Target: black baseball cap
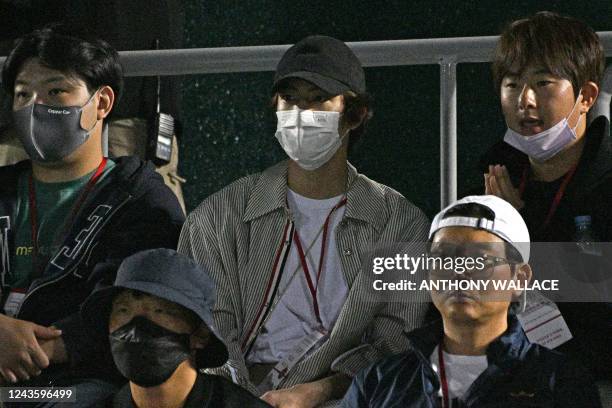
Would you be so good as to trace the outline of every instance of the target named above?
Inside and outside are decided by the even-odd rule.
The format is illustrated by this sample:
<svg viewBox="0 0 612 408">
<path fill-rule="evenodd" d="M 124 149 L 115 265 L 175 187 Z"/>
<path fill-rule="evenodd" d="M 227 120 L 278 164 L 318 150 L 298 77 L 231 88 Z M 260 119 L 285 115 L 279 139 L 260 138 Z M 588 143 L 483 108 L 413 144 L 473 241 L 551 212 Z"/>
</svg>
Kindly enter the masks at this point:
<svg viewBox="0 0 612 408">
<path fill-rule="evenodd" d="M 365 75 L 360 61 L 352 51 L 343 41 L 327 36 L 316 35 L 306 37 L 288 49 L 279 62 L 275 73 L 273 89 L 275 91 L 282 80 L 289 78 L 299 78 L 312 83 L 331 95 L 338 95 L 350 90 L 358 94 L 366 93 Z"/>
</svg>

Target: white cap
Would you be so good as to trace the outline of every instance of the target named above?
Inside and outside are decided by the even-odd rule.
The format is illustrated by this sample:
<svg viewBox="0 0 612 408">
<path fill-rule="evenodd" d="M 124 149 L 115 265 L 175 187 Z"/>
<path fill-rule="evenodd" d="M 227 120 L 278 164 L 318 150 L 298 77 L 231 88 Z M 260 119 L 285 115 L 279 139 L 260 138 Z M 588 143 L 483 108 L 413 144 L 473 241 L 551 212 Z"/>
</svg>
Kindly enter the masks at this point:
<svg viewBox="0 0 612 408">
<path fill-rule="evenodd" d="M 429 236 L 430 241 L 436 232 L 442 228 L 447 227 L 459 226 L 470 227 L 487 231 L 499 237 L 510 244 L 513 245 L 522 257 L 525 263 L 529 262 L 530 246 L 530 238 L 527 226 L 519 212 L 508 202 L 496 196 L 490 195 L 481 195 L 479 196 L 467 196 L 457 201 L 444 209 L 436 215 L 431 225 Z M 483 218 L 452 216 L 443 218 L 447 211 L 459 205 L 470 203 L 475 203 L 488 208 L 494 213 L 494 219 L 490 220 Z"/>
</svg>

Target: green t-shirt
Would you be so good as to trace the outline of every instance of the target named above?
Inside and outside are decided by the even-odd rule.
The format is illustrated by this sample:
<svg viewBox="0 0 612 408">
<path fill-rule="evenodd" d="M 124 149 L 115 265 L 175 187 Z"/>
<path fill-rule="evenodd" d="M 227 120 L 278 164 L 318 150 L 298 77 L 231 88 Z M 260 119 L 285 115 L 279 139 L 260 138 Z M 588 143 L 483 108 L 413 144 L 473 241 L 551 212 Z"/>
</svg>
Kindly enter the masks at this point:
<svg viewBox="0 0 612 408">
<path fill-rule="evenodd" d="M 34 180 L 34 186 L 36 194 L 36 203 L 38 222 L 38 260 L 40 268 L 47 263 L 52 255 L 57 252 L 64 238 L 61 234 L 65 234 L 70 226 L 66 224 L 76 202 L 94 172 L 80 178 L 66 182 L 46 183 Z M 12 267 L 10 272 L 7 276 L 7 285 L 13 289 L 26 289 L 31 284 L 33 269 L 33 247 L 30 214 L 29 193 L 29 185 L 30 171 L 24 171 L 18 178 L 17 210 L 16 215 L 15 251 L 13 255 Z M 109 159 L 98 182 L 112 171 L 115 165 L 113 161 Z"/>
</svg>

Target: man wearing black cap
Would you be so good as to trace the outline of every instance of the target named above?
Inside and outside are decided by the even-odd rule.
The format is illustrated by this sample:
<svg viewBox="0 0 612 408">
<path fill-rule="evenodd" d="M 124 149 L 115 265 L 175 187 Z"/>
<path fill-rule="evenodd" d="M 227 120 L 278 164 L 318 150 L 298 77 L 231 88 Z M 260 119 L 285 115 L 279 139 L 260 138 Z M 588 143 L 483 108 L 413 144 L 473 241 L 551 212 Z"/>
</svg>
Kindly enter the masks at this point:
<svg viewBox="0 0 612 408">
<path fill-rule="evenodd" d="M 213 323 L 212 310 L 216 295 L 214 284 L 206 272 L 191 260 L 170 249 L 156 249 L 138 253 L 124 260 L 119 269 L 114 286 L 102 288 L 93 293 L 83 305 L 82 316 L 95 330 L 109 332 L 110 350 L 117 369 L 130 381 L 118 393 L 100 406 L 113 407 L 252 407 L 267 407 L 265 403 L 223 378 L 198 373 L 198 369 L 224 365 L 228 356 L 227 350 Z"/>
<path fill-rule="evenodd" d="M 389 242 L 426 241 L 428 222 L 423 213 L 397 192 L 360 174 L 347 162 L 348 148 L 363 133 L 366 122 L 371 115 L 363 70 L 358 59 L 343 42 L 326 36 L 310 36 L 289 48 L 278 64 L 273 89 L 278 122 L 275 136 L 290 159 L 261 172 L 241 179 L 209 197 L 189 216 L 181 235 L 179 250 L 206 265 L 221 292 L 215 312 L 216 325 L 228 342 L 230 359 L 220 372 L 257 394 L 275 407 L 313 407 L 341 397 L 355 372 L 387 354 L 402 351 L 406 345 L 401 331 L 421 325 L 425 312 L 425 303 L 413 303 L 409 306 L 377 303 L 365 295 L 367 282 L 361 270 L 360 258 L 373 244 Z"/>
</svg>

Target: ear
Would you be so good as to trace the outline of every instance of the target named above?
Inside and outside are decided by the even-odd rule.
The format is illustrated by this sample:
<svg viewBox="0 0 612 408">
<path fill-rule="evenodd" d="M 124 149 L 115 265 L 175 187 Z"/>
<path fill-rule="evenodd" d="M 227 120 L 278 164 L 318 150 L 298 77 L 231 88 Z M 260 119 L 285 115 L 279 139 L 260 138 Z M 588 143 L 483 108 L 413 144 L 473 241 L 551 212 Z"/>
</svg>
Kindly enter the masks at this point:
<svg viewBox="0 0 612 408">
<path fill-rule="evenodd" d="M 113 108 L 115 99 L 115 95 L 113 89 L 109 86 L 104 86 L 98 90 L 99 96 L 99 102 L 97 108 L 97 119 L 101 120 L 107 117 Z"/>
<path fill-rule="evenodd" d="M 594 104 L 596 100 L 599 93 L 599 87 L 593 81 L 587 81 L 581 88 L 581 92 L 582 98 L 580 102 L 580 113 L 587 113 L 591 108 Z"/>
<path fill-rule="evenodd" d="M 526 287 L 531 281 L 533 273 L 531 268 L 529 264 L 523 263 L 524 264 L 519 264 L 515 266 L 516 270 L 516 280 L 522 282 L 521 287 Z M 513 296 L 518 299 L 521 294 L 522 294 L 523 290 L 514 290 Z"/>
<path fill-rule="evenodd" d="M 357 109 L 347 109 L 345 104 L 345 108 L 343 116 L 344 118 L 344 126 L 346 131 L 350 131 L 356 129 L 362 124 L 366 117 L 368 112 L 366 107 L 362 107 Z"/>
<path fill-rule="evenodd" d="M 210 337 L 210 332 L 206 326 L 203 323 L 195 332 L 191 334 L 190 339 L 190 345 L 191 349 L 204 349 L 208 345 Z"/>
</svg>

